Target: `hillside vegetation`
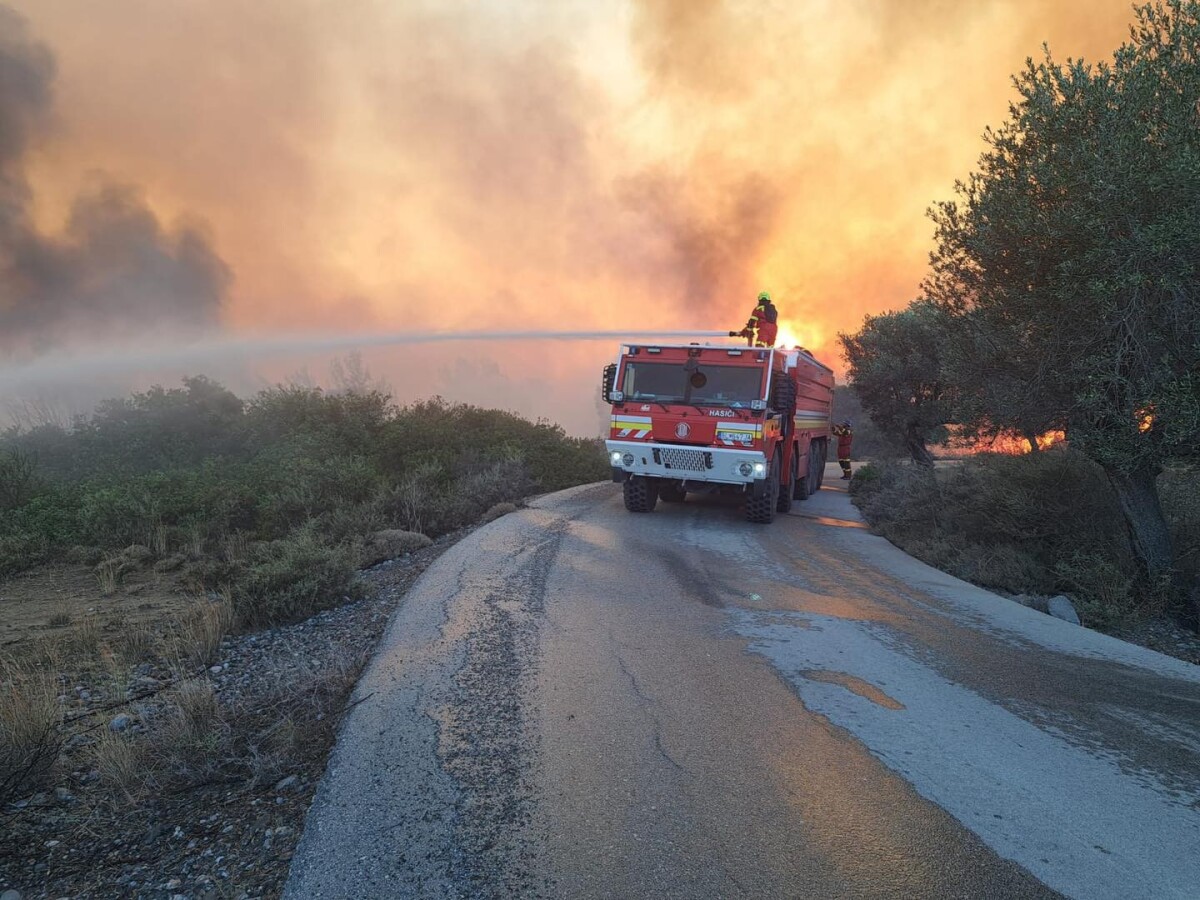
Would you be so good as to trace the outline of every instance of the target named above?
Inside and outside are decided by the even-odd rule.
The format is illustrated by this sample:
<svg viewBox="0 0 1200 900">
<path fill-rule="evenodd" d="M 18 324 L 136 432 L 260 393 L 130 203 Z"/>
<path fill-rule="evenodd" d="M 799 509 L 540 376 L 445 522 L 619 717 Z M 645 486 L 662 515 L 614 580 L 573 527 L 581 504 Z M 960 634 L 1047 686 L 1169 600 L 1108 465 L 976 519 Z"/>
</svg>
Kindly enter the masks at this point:
<svg viewBox="0 0 1200 900">
<path fill-rule="evenodd" d="M 606 478 L 606 459 L 595 441 L 568 438 L 559 426 L 435 398 L 399 408 L 380 390 L 329 392 L 310 387 L 274 386 L 244 401 L 210 379 L 194 376 L 175 389 L 157 388 L 103 404 L 84 422 L 11 431 L 0 436 L 0 829 L 17 843 L 0 840 L 0 868 L 28 866 L 18 844 L 76 826 L 79 810 L 117 822 L 132 814 L 154 817 L 173 804 L 198 802 L 197 788 L 217 790 L 207 802 L 224 804 L 226 788 L 255 799 L 288 771 L 318 773 L 349 691 L 401 588 L 441 551 L 430 540 L 512 510 L 525 496 Z M 397 566 L 369 574 L 374 588 L 361 604 L 360 569 L 391 558 Z M 335 606 L 340 627 L 308 618 Z M 228 664 L 241 653 L 255 659 L 254 672 Z"/>
<path fill-rule="evenodd" d="M 396 408 L 384 392 L 327 393 L 318 388 L 274 386 L 245 401 L 205 377 L 193 377 L 176 389 L 156 388 L 101 405 L 91 418 L 66 429 L 50 425 L 0 437 L 0 577 L 13 575 L 52 559 L 65 558 L 95 566 L 98 586 L 109 593 L 134 564 L 183 571 L 195 591 L 227 594 L 239 624 L 255 624 L 308 614 L 351 592 L 354 570 L 369 555 L 373 534 L 391 528 L 437 536 L 473 522 L 495 505 L 605 477 L 607 470 L 594 442 L 568 438 L 560 428 L 545 422 L 531 423 L 509 413 L 434 399 Z"/>
</svg>

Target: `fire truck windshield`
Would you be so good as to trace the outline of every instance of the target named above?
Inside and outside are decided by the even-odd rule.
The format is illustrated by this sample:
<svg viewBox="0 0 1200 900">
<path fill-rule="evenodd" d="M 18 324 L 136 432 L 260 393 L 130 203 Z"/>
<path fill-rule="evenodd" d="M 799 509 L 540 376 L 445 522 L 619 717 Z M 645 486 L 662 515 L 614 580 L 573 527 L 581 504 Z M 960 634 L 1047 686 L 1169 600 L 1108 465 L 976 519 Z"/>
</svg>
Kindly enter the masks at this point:
<svg viewBox="0 0 1200 900">
<path fill-rule="evenodd" d="M 762 370 L 752 367 L 702 364 L 690 369 L 679 363 L 639 362 L 626 362 L 622 389 L 626 400 L 663 403 L 679 403 L 708 406 L 750 407 L 750 402 L 763 396 Z"/>
</svg>

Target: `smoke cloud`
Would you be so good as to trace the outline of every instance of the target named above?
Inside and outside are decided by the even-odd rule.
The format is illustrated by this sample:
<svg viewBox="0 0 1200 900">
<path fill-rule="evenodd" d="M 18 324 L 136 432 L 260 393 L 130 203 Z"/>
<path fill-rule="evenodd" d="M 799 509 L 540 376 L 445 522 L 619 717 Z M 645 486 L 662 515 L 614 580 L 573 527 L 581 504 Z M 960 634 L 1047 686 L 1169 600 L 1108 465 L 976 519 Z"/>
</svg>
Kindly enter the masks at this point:
<svg viewBox="0 0 1200 900">
<path fill-rule="evenodd" d="M 33 39 L 23 18 L 0 5 L 0 347 L 11 353 L 50 348 L 68 339 L 124 337 L 169 329 L 173 333 L 196 333 L 215 326 L 231 271 L 216 255 L 200 225 L 184 225 L 165 230 L 136 188 L 92 175 L 92 184 L 73 201 L 61 234 L 45 235 L 34 225 L 31 214 L 33 196 L 24 170 L 35 141 L 47 131 L 53 112 L 54 57 L 48 48 Z"/>
<path fill-rule="evenodd" d="M 106 0 L 102 16 L 85 0 L 2 0 L 22 12 L 28 26 L 7 10 L 0 19 L 0 201 L 3 205 L 1 348 L 18 332 L 29 339 L 69 327 L 93 332 L 130 317 L 235 333 L 571 329 L 716 329 L 741 327 L 759 289 L 773 292 L 785 330 L 837 368 L 835 333 L 858 328 L 864 315 L 904 305 L 917 293 L 933 232 L 923 213 L 975 165 L 984 126 L 1002 121 L 1013 95 L 1009 77 L 1048 40 L 1056 55 L 1107 58 L 1128 32 L 1129 0 L 904 0 L 646 0 L 478 3 L 474 0 L 209 0 L 204 4 Z M 500 396 L 521 413 L 557 419 L 579 434 L 594 431 L 593 381 L 612 349 L 589 345 L 540 349 L 498 344 L 369 352 L 371 370 L 388 377 L 403 401 L 439 390 L 474 403 Z"/>
</svg>

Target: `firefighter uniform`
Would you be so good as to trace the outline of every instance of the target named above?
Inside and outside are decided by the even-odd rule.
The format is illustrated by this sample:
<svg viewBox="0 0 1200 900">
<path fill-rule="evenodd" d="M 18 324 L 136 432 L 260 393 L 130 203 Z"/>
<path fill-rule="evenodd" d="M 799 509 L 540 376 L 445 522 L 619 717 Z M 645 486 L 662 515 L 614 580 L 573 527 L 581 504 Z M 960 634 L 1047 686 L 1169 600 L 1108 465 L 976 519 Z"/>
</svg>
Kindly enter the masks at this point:
<svg viewBox="0 0 1200 900">
<path fill-rule="evenodd" d="M 731 336 L 747 337 L 750 346 L 761 347 L 773 347 L 777 337 L 777 312 L 767 292 L 761 292 L 758 297 L 756 306 L 742 332 L 730 332 Z"/>
<path fill-rule="evenodd" d="M 843 470 L 842 479 L 848 479 L 852 478 L 850 458 L 853 434 L 850 420 L 845 420 L 840 424 L 833 426 L 832 433 L 838 438 L 837 447 L 839 464 Z"/>
</svg>

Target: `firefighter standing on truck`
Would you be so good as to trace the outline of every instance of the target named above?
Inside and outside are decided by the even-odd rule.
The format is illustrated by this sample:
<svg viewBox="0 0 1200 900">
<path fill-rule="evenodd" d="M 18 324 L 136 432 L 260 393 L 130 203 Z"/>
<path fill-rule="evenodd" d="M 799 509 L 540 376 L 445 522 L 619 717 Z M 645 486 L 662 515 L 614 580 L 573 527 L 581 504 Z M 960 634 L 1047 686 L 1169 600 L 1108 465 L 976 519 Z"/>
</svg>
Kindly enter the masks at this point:
<svg viewBox="0 0 1200 900">
<path fill-rule="evenodd" d="M 771 301 L 769 293 L 765 291 L 758 295 L 756 305 L 745 327 L 739 332 L 729 331 L 730 337 L 746 337 L 750 346 L 761 347 L 772 347 L 775 343 L 778 329 L 777 322 L 777 309 Z"/>
<path fill-rule="evenodd" d="M 833 426 L 832 432 L 838 439 L 837 449 L 838 453 L 838 460 L 843 472 L 841 477 L 843 480 L 852 478 L 850 457 L 853 437 L 851 420 L 847 419 L 839 424 Z"/>
</svg>

